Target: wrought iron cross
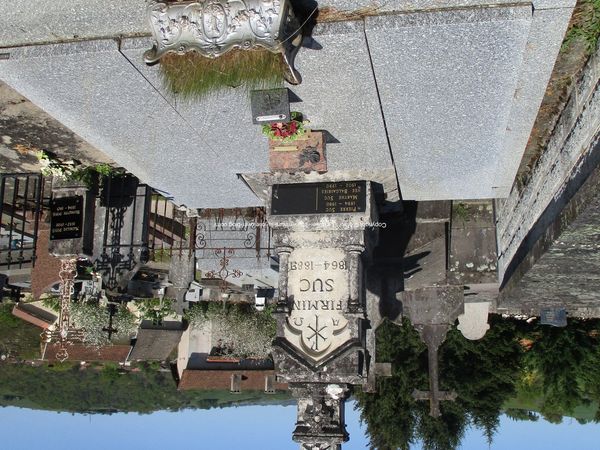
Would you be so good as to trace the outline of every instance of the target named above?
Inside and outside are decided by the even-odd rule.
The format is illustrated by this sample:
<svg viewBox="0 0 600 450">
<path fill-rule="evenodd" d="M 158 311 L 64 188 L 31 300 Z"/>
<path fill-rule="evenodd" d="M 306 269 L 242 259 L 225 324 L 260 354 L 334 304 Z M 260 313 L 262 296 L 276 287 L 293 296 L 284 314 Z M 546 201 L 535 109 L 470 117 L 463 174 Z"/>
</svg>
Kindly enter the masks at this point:
<svg viewBox="0 0 600 450">
<path fill-rule="evenodd" d="M 59 274 L 60 280 L 60 310 L 59 314 L 58 325 L 55 330 L 46 330 L 41 334 L 42 342 L 48 343 L 55 342 L 59 344 L 59 349 L 56 354 L 56 358 L 62 362 L 68 359 L 67 345 L 72 345 L 74 341 L 83 342 L 85 330 L 74 327 L 70 320 L 70 310 L 71 300 L 74 290 L 74 280 L 77 276 L 76 259 L 72 258 L 70 259 L 61 259 L 61 268 Z"/>
<path fill-rule="evenodd" d="M 108 306 L 109 319 L 109 323 L 108 326 L 103 327 L 102 330 L 103 331 L 108 333 L 108 337 L 109 341 L 112 339 L 112 334 L 118 332 L 118 329 L 113 327 L 113 318 L 116 312 L 117 306 L 117 305 L 113 303 L 109 303 Z"/>
</svg>

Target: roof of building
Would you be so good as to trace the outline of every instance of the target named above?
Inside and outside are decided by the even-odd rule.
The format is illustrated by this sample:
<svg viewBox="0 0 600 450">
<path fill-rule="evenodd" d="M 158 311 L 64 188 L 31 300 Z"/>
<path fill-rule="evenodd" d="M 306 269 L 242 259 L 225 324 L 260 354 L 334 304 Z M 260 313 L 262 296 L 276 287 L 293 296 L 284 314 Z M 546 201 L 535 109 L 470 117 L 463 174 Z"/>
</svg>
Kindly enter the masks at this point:
<svg viewBox="0 0 600 450">
<path fill-rule="evenodd" d="M 43 329 L 47 329 L 51 325 L 57 320 L 57 316 L 43 309 L 31 304 L 20 302 L 13 307 L 12 314 L 17 317 Z"/>
<path fill-rule="evenodd" d="M 182 374 L 181 378 L 178 385 L 178 390 L 190 390 L 194 389 L 213 390 L 231 390 L 232 375 L 241 375 L 240 391 L 265 391 L 267 377 L 276 375 L 274 370 L 195 370 L 185 369 Z M 286 383 L 273 382 L 272 388 L 276 390 L 287 390 L 288 387 Z"/>
<path fill-rule="evenodd" d="M 155 327 L 142 325 L 138 332 L 136 342 L 130 356 L 130 360 L 155 360 L 162 361 L 167 360 L 172 351 L 178 344 L 181 338 L 183 330 L 179 322 L 177 327 L 167 321 L 165 327 Z"/>
</svg>

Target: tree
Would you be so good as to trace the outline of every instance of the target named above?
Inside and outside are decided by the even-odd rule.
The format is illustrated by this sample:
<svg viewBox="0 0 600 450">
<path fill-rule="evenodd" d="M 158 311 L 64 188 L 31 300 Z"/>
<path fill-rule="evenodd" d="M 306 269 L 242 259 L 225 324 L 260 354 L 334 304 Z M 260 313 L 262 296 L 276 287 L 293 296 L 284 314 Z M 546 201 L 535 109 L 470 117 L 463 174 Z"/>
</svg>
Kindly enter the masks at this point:
<svg viewBox="0 0 600 450">
<path fill-rule="evenodd" d="M 173 308 L 174 300 L 166 298 L 151 298 L 149 299 L 141 299 L 136 301 L 136 305 L 141 315 L 141 318 L 145 320 L 150 320 L 155 325 L 161 325 L 165 318 L 173 313 Z"/>
<path fill-rule="evenodd" d="M 111 341 L 107 332 L 102 329 L 109 323 L 109 313 L 106 307 L 91 303 L 78 302 L 71 304 L 70 309 L 71 320 L 75 327 L 84 329 L 84 343 L 92 345 L 99 346 L 108 345 Z M 113 339 L 118 340 L 128 339 L 137 328 L 135 317 L 124 305 L 117 309 L 117 313 L 113 317 L 112 327 L 117 330 L 114 335 Z"/>
<path fill-rule="evenodd" d="M 385 449 L 398 448 L 407 450 L 415 440 L 422 440 L 424 448 L 428 450 L 453 450 L 459 446 L 466 429 L 471 424 L 484 430 L 490 442 L 497 427 L 504 403 L 514 392 L 519 371 L 522 352 L 516 336 L 514 323 L 497 317 L 491 317 L 491 329 L 481 341 L 467 341 L 457 329 L 451 329 L 439 350 L 440 366 L 440 385 L 443 390 L 455 390 L 458 394 L 457 401 L 443 401 L 440 406 L 442 416 L 436 419 L 429 415 L 429 403 L 412 399 L 412 393 L 415 388 L 428 390 L 428 373 L 426 348 L 408 320 L 404 320 L 401 327 L 386 321 L 377 331 L 377 360 L 393 363 L 392 377 L 377 380 L 377 394 L 359 393 L 358 406 L 361 410 L 361 418 L 366 424 L 372 448 Z"/>
<path fill-rule="evenodd" d="M 418 418 L 416 412 L 415 401 L 412 397 L 412 393 L 415 388 L 424 388 L 427 384 L 427 359 L 426 348 L 408 320 L 404 320 L 402 326 L 398 326 L 388 321 L 384 322 L 377 331 L 377 361 L 392 362 L 392 377 L 377 379 L 377 393 L 369 394 L 360 392 L 356 395 L 358 400 L 357 407 L 361 409 L 361 421 L 367 424 L 367 433 L 371 441 L 371 448 L 408 450 L 410 446 L 416 439 L 415 432 Z"/>
</svg>

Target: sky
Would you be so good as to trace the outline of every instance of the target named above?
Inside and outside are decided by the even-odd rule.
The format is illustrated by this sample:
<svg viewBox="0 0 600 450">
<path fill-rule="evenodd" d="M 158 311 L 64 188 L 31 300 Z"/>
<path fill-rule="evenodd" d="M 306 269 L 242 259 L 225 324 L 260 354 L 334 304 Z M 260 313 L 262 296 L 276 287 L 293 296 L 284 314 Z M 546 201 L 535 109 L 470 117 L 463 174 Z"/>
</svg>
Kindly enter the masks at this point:
<svg viewBox="0 0 600 450">
<path fill-rule="evenodd" d="M 174 413 L 163 411 L 145 415 L 135 414 L 90 415 L 50 412 L 8 407 L 0 409 L 1 450 L 30 450 L 41 447 L 52 450 L 87 450 L 126 449 L 162 450 L 169 448 L 220 450 L 242 449 L 247 450 L 298 450 L 298 446 L 290 439 L 296 418 L 296 405 L 286 406 L 270 405 L 266 406 L 248 406 L 206 410 L 186 410 Z M 566 417 L 561 425 L 550 424 L 542 419 L 535 423 L 527 422 L 516 422 L 502 415 L 500 428 L 490 449 L 495 450 L 513 450 L 517 449 L 536 450 L 600 450 L 600 424 L 581 425 Z M 349 401 L 346 406 L 347 429 L 350 434 L 350 441 L 343 446 L 343 450 L 355 450 L 368 448 L 368 440 L 359 422 L 359 412 L 354 410 L 354 401 Z M 463 439 L 461 450 L 484 450 L 488 448 L 485 438 L 478 429 L 469 429 Z M 421 446 L 417 442 L 412 449 L 420 450 Z"/>
</svg>

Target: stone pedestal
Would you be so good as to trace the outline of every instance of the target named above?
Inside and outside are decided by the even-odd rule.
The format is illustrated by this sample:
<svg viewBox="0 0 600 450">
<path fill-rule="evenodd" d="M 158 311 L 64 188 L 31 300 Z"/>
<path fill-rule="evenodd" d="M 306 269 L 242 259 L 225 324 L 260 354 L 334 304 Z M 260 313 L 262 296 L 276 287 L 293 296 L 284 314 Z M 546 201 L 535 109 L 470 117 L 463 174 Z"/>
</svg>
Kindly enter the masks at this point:
<svg viewBox="0 0 600 450">
<path fill-rule="evenodd" d="M 268 207 L 268 221 L 273 233 L 274 248 L 279 258 L 279 295 L 277 305 L 277 336 L 273 348 L 273 357 L 277 373 L 289 386 L 293 394 L 298 400 L 298 420 L 292 437 L 304 449 L 340 449 L 342 443 L 348 440 L 344 420 L 344 402 L 352 385 L 366 386 L 370 374 L 374 377 L 375 369 L 370 367 L 376 358 L 367 351 L 375 346 L 368 344 L 365 329 L 366 296 L 363 265 L 368 265 L 372 250 L 377 242 L 377 230 L 369 226 L 377 220 L 370 184 L 360 181 L 347 181 L 339 183 L 312 183 L 293 185 L 277 185 L 272 187 Z"/>
<path fill-rule="evenodd" d="M 342 443 L 348 441 L 349 436 L 346 430 L 344 405 L 349 392 L 348 386 L 337 384 L 298 384 L 291 387 L 292 394 L 298 401 L 297 421 L 293 434 L 293 440 L 301 445 L 301 450 L 335 450 L 340 449 Z"/>
<path fill-rule="evenodd" d="M 371 198 L 370 184 L 364 185 L 365 193 L 364 204 L 356 199 L 353 206 L 345 206 L 349 197 L 359 197 L 351 191 L 360 188 L 350 182 L 341 184 L 325 183 L 323 187 L 314 184 L 306 185 L 306 190 L 315 189 L 319 191 L 314 200 L 329 202 L 325 207 L 337 212 L 343 207 L 354 211 L 346 213 L 298 214 L 273 214 L 273 208 L 269 208 L 268 221 L 273 231 L 273 238 L 279 259 L 279 295 L 276 312 L 283 313 L 279 318 L 280 339 L 310 366 L 321 367 L 343 348 L 354 343 L 362 347 L 364 338 L 360 321 L 364 319 L 365 302 L 363 260 L 369 260 L 371 251 L 377 241 L 377 230 L 368 226 L 376 220 Z M 283 205 L 292 211 L 294 205 Z M 304 187 L 298 186 L 298 192 L 303 192 Z"/>
<path fill-rule="evenodd" d="M 377 229 L 370 227 L 377 219 L 369 183 L 347 181 L 340 183 L 314 183 L 272 188 L 268 212 L 268 219 L 279 260 L 279 295 L 277 307 L 277 337 L 272 350 L 278 376 L 287 382 L 298 401 L 298 420 L 292 437 L 304 449 L 339 449 L 348 438 L 345 428 L 343 409 L 346 397 L 351 385 L 365 386 L 369 378 L 374 376 L 374 356 L 368 353 L 375 347 L 367 342 L 366 325 L 366 299 L 364 265 L 368 266 L 372 250 L 377 242 Z"/>
</svg>

